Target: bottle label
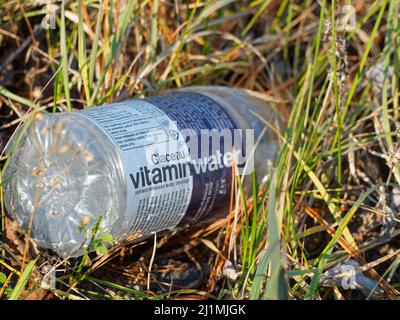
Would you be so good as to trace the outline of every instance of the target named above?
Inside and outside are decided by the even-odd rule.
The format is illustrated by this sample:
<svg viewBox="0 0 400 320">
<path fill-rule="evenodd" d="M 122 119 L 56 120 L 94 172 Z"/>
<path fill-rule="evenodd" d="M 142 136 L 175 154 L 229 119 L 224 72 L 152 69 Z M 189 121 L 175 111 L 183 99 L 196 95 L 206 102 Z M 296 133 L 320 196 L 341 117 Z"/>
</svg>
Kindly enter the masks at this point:
<svg viewBox="0 0 400 320">
<path fill-rule="evenodd" d="M 114 143 L 120 153 L 127 186 L 127 206 L 122 233 L 141 232 L 145 233 L 173 228 L 182 221 L 189 222 L 197 220 L 213 210 L 226 207 L 229 201 L 229 195 L 231 186 L 232 156 L 225 152 L 223 145 L 212 148 L 202 137 L 211 131 L 220 135 L 224 129 L 226 134 L 232 138 L 235 124 L 225 110 L 214 100 L 204 95 L 191 92 L 176 92 L 167 95 L 139 100 L 132 100 L 77 112 L 101 128 Z M 208 135 L 205 140 L 213 139 Z"/>
</svg>

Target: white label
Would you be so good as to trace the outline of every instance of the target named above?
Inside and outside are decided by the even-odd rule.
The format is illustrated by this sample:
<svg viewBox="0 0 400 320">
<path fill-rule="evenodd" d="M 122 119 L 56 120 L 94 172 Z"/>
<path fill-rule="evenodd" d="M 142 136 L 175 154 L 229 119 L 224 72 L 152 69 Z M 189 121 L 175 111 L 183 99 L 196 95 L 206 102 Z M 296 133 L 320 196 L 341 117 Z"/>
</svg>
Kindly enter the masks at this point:
<svg viewBox="0 0 400 320">
<path fill-rule="evenodd" d="M 162 111 L 151 104 L 141 100 L 132 100 L 121 103 L 112 104 L 106 107 L 97 107 L 79 113 L 89 119 L 99 126 L 112 140 L 121 156 L 127 187 L 127 208 L 123 225 L 123 233 L 127 235 L 131 232 L 146 232 L 163 230 L 175 227 L 181 221 L 187 210 L 190 202 L 193 189 L 193 178 L 187 165 L 190 161 L 189 150 L 175 122 Z"/>
</svg>

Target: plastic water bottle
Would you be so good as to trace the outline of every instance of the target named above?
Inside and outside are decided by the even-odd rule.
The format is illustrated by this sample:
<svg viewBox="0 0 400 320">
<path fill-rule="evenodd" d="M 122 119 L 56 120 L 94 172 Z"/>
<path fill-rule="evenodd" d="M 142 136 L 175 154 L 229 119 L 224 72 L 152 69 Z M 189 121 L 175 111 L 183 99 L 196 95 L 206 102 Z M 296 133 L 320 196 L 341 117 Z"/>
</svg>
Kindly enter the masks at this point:
<svg viewBox="0 0 400 320">
<path fill-rule="evenodd" d="M 278 139 L 272 127 L 281 128 L 280 117 L 265 101 L 252 92 L 216 86 L 199 86 L 170 91 L 164 95 L 115 103 L 105 106 L 64 113 L 42 114 L 31 122 L 12 156 L 3 178 L 5 202 L 8 213 L 26 229 L 31 228 L 31 235 L 40 247 L 51 249 L 63 257 L 80 256 L 89 243 L 88 232 L 99 221 L 104 232 L 111 234 L 117 242 L 131 235 L 146 235 L 210 217 L 215 212 L 228 209 L 232 184 L 232 172 L 246 176 L 255 169 L 260 181 L 268 177 L 270 168 L 279 151 Z M 11 143 L 16 141 L 17 131 Z"/>
</svg>

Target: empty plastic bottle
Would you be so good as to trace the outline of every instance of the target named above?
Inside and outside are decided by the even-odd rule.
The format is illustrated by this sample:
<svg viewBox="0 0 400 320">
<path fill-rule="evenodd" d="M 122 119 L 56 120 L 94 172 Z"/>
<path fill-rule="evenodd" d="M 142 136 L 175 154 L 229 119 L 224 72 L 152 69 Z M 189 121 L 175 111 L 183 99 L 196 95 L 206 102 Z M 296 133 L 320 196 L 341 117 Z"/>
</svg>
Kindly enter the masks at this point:
<svg viewBox="0 0 400 320">
<path fill-rule="evenodd" d="M 135 233 L 144 235 L 173 228 L 180 224 L 187 224 L 212 216 L 213 212 L 227 211 L 230 197 L 233 167 L 241 174 L 246 175 L 255 169 L 260 181 L 269 175 L 269 168 L 279 152 L 278 138 L 271 127 L 281 128 L 280 117 L 265 101 L 252 92 L 216 86 L 199 86 L 170 91 L 164 95 L 115 103 L 110 105 L 65 113 L 42 114 L 33 121 L 24 133 L 16 132 L 12 142 L 18 141 L 17 136 L 23 136 L 12 156 L 3 178 L 6 209 L 25 229 L 31 228 L 31 235 L 40 247 L 52 249 L 63 257 L 81 255 L 88 244 L 87 233 L 101 217 L 101 227 L 118 242 Z"/>
</svg>

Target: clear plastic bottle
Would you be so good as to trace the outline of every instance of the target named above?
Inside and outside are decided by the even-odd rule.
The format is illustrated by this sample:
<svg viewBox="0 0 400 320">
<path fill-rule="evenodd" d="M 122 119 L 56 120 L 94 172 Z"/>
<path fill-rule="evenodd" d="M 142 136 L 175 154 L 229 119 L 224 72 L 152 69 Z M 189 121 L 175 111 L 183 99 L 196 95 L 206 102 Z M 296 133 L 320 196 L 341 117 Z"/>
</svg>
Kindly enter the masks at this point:
<svg viewBox="0 0 400 320">
<path fill-rule="evenodd" d="M 40 247 L 52 249 L 63 257 L 81 255 L 88 243 L 87 234 L 81 229 L 90 230 L 101 216 L 101 227 L 117 241 L 136 233 L 145 235 L 209 217 L 217 210 L 227 210 L 229 205 L 232 169 L 232 154 L 227 156 L 227 146 L 217 150 L 217 155 L 213 159 L 199 156 L 195 159 L 190 155 L 194 148 L 183 133 L 187 129 L 199 136 L 203 133 L 202 129 L 228 129 L 231 133 L 236 129 L 254 129 L 253 164 L 260 181 L 269 174 L 269 167 L 278 154 L 279 148 L 278 138 L 265 121 L 279 130 L 282 126 L 279 115 L 263 100 L 253 92 L 217 86 L 199 86 L 170 91 L 160 96 L 133 100 L 67 113 L 43 114 L 30 124 L 11 159 L 3 178 L 6 209 L 24 228 L 28 229 L 31 221 L 31 235 Z"/>
</svg>

